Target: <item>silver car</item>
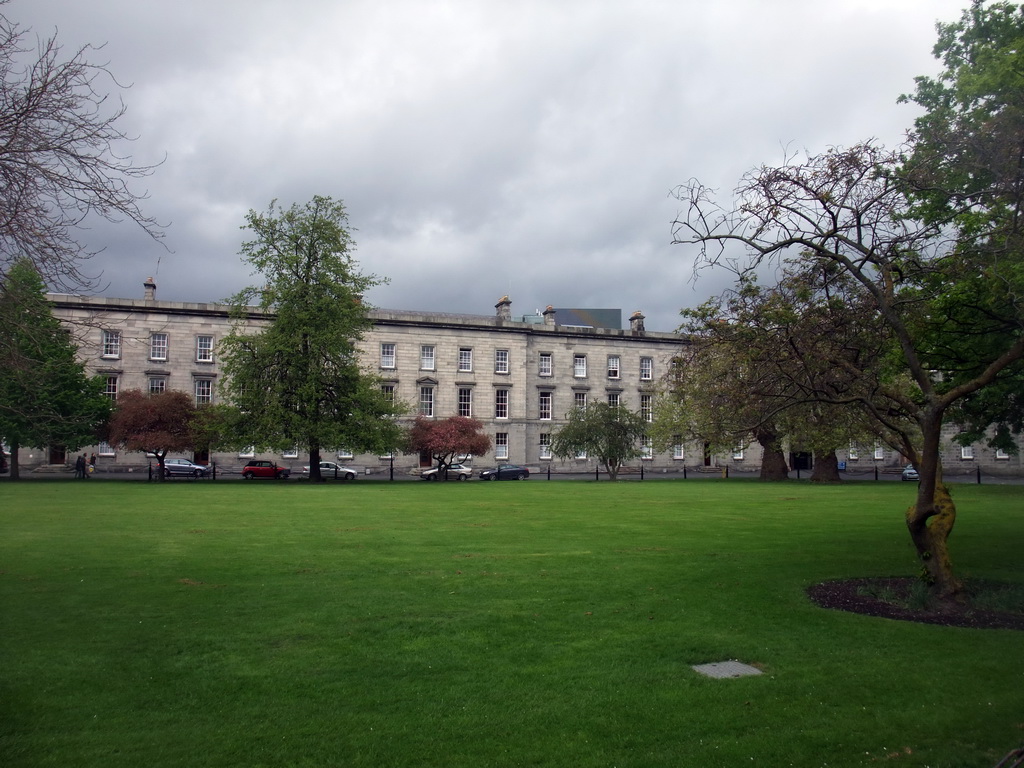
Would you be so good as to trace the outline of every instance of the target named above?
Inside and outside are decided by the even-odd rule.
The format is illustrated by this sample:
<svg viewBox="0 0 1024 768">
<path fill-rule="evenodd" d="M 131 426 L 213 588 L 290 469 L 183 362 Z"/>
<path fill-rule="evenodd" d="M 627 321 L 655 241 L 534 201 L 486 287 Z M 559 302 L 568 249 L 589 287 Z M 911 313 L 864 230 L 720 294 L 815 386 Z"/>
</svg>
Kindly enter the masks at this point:
<svg viewBox="0 0 1024 768">
<path fill-rule="evenodd" d="M 471 478 L 473 473 L 473 468 L 462 464 L 452 464 L 447 471 L 449 480 L 465 481 Z M 439 479 L 437 466 L 421 471 L 420 480 L 435 481 Z"/>
<path fill-rule="evenodd" d="M 357 474 L 355 470 L 347 466 L 328 461 L 321 461 L 319 465 L 322 478 L 336 478 L 343 481 L 349 481 L 355 479 Z M 310 473 L 310 466 L 303 466 L 303 473 L 307 475 Z"/>
<path fill-rule="evenodd" d="M 197 478 L 206 476 L 210 468 L 182 458 L 171 458 L 164 461 L 165 476 L 170 477 L 192 477 Z"/>
</svg>

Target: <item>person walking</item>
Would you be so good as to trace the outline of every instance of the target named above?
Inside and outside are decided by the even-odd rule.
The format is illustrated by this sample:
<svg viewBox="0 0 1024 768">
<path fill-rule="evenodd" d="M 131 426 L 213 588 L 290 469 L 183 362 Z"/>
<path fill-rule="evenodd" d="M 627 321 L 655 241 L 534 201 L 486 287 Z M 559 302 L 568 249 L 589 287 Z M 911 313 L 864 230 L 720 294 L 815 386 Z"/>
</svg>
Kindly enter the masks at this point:
<svg viewBox="0 0 1024 768">
<path fill-rule="evenodd" d="M 77 456 L 75 464 L 75 479 L 85 478 L 86 459 L 84 454 Z"/>
</svg>

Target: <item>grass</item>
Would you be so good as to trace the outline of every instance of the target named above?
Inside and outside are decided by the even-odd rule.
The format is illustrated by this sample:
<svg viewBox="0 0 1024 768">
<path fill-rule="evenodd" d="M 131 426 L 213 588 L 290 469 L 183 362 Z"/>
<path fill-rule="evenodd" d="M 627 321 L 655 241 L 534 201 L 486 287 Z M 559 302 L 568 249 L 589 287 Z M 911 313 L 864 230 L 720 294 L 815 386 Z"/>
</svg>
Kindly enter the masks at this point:
<svg viewBox="0 0 1024 768">
<path fill-rule="evenodd" d="M 840 487 L 694 480 L 612 484 L 607 482 L 287 484 L 74 482 L 0 483 L 0 764 L 6 766 L 669 766 L 990 766 L 1024 739 L 1024 638 L 1021 633 L 918 625 L 821 610 L 804 597 L 806 585 L 834 577 L 911 575 L 917 571 L 901 518 L 912 491 L 899 484 L 857 484 Z M 961 575 L 1022 584 L 1024 489 L 1004 486 L 958 487 L 960 514 L 952 546 Z M 755 664 L 765 675 L 731 680 L 703 679 L 690 665 L 728 659 Z"/>
</svg>

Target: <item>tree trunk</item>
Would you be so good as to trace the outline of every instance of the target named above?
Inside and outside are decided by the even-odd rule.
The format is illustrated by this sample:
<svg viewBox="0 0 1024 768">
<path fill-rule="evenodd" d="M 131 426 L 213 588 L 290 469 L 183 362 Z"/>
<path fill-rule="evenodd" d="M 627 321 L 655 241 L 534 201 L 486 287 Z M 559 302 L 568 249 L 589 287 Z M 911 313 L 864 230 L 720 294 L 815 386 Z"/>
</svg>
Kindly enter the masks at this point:
<svg viewBox="0 0 1024 768">
<path fill-rule="evenodd" d="M 9 445 L 10 450 L 9 455 L 9 475 L 10 479 L 15 481 L 20 479 L 20 465 L 19 460 L 20 444 L 16 441 L 12 441 Z"/>
<path fill-rule="evenodd" d="M 835 450 L 816 455 L 812 474 L 810 480 L 813 482 L 841 482 L 838 466 L 839 462 Z"/>
<path fill-rule="evenodd" d="M 780 447 L 777 434 L 767 430 L 760 430 L 754 436 L 763 449 L 760 476 L 761 481 L 782 481 L 788 479 L 788 466 L 785 456 Z"/>
<path fill-rule="evenodd" d="M 311 445 L 309 449 L 309 478 L 311 482 L 323 482 L 320 466 L 321 460 L 320 445 Z"/>
<path fill-rule="evenodd" d="M 963 586 L 954 574 L 948 547 L 948 539 L 953 529 L 957 510 L 943 481 L 940 455 L 939 451 L 942 417 L 941 412 L 923 415 L 919 420 L 922 426 L 923 446 L 919 467 L 920 478 L 916 503 L 906 511 L 906 523 L 923 569 L 923 573 L 934 595 L 943 600 L 955 600 L 961 598 Z"/>
</svg>

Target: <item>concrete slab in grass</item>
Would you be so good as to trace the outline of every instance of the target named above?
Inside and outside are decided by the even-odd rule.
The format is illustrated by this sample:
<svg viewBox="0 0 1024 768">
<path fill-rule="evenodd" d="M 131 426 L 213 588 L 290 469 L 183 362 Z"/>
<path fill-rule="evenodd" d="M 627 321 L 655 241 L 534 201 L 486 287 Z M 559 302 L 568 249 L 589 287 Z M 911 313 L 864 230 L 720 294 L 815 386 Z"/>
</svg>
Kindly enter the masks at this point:
<svg viewBox="0 0 1024 768">
<path fill-rule="evenodd" d="M 696 665 L 691 666 L 698 673 L 712 678 L 723 679 L 747 676 L 761 675 L 762 671 L 755 667 L 733 660 Z"/>
</svg>

